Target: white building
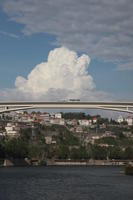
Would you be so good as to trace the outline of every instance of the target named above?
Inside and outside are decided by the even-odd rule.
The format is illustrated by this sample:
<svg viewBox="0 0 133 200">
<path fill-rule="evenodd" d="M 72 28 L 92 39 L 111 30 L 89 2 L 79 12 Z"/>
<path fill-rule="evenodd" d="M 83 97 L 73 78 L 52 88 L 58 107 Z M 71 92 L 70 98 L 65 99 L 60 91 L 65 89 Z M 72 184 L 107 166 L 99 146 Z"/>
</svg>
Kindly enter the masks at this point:
<svg viewBox="0 0 133 200">
<path fill-rule="evenodd" d="M 94 124 L 97 123 L 97 118 L 95 117 L 94 116 L 92 120 Z"/>
<path fill-rule="evenodd" d="M 119 115 L 118 119 L 117 120 L 118 123 L 122 123 L 124 120 L 122 116 L 123 115 Z"/>
<path fill-rule="evenodd" d="M 51 144 L 52 142 L 52 137 L 50 136 L 46 136 L 45 139 L 46 144 Z"/>
<path fill-rule="evenodd" d="M 25 123 L 29 122 L 33 122 L 34 120 L 34 118 L 29 115 L 23 115 L 21 116 L 20 116 L 18 121 L 21 122 L 25 122 Z"/>
<path fill-rule="evenodd" d="M 79 125 L 84 126 L 91 126 L 92 125 L 92 121 L 90 120 L 84 119 L 83 120 L 79 120 L 78 119 Z"/>
<path fill-rule="evenodd" d="M 50 114 L 48 113 L 44 113 L 44 122 L 49 122 L 50 120 Z"/>
<path fill-rule="evenodd" d="M 6 132 L 0 132 L 0 137 L 5 137 L 6 136 Z"/>
<path fill-rule="evenodd" d="M 19 134 L 20 129 L 18 125 L 17 124 L 7 123 L 7 126 L 5 128 L 7 135 L 7 136 L 12 137 L 19 137 L 20 133 Z"/>
<path fill-rule="evenodd" d="M 116 138 L 116 134 L 115 136 L 114 133 L 110 131 L 105 131 L 103 135 L 102 134 L 103 139 L 105 137 L 111 137 Z"/>
<path fill-rule="evenodd" d="M 133 135 L 131 131 L 124 131 L 123 134 L 124 136 L 129 137 L 133 137 Z"/>
<path fill-rule="evenodd" d="M 54 118 L 56 119 L 51 119 L 50 122 L 52 124 L 65 125 L 65 121 L 62 117 L 61 119 L 59 118 Z"/>
<path fill-rule="evenodd" d="M 69 125 L 76 126 L 78 124 L 78 120 L 76 119 L 71 119 L 73 120 L 69 119 L 67 121 L 66 119 L 66 124 Z"/>
<path fill-rule="evenodd" d="M 82 127 L 81 126 L 77 126 L 75 131 L 77 132 L 75 133 L 82 133 L 83 131 Z"/>
<path fill-rule="evenodd" d="M 55 118 L 61 119 L 62 118 L 62 114 L 60 113 L 56 113 L 55 116 Z"/>
<path fill-rule="evenodd" d="M 96 140 L 101 138 L 99 137 L 101 136 L 95 135 L 97 136 L 92 136 L 92 139 Z"/>
<path fill-rule="evenodd" d="M 133 118 L 130 116 L 128 116 L 126 120 L 128 125 L 131 126 L 133 125 Z"/>
</svg>

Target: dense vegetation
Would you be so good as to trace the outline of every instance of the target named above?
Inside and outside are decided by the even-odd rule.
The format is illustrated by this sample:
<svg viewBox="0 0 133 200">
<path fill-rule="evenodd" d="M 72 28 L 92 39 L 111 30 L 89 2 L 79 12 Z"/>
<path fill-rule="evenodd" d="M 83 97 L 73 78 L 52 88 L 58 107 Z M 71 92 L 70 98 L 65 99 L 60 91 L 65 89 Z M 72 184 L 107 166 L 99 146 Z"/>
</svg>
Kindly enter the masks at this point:
<svg viewBox="0 0 133 200">
<path fill-rule="evenodd" d="M 133 139 L 126 137 L 123 133 L 123 131 L 130 131 L 133 135 L 133 127 L 129 127 L 124 124 L 123 126 L 118 126 L 118 124 L 113 120 L 104 119 L 97 115 L 98 122 L 94 128 L 84 127 L 84 130 L 90 134 L 103 133 L 106 129 L 111 132 L 115 133 L 115 137 L 105 137 L 95 140 L 95 144 L 85 143 L 83 139 L 76 134 L 72 133 L 67 127 L 58 125 L 45 125 L 35 124 L 34 129 L 30 127 L 31 128 L 22 129 L 21 133 L 19 138 L 4 138 L 0 140 L 0 158 L 14 158 L 25 159 L 23 158 L 36 159 L 43 161 L 49 159 L 77 159 L 75 160 L 84 159 L 101 159 L 99 160 L 108 159 L 133 159 Z M 64 113 L 62 114 L 65 119 L 91 119 L 92 117 L 81 112 L 79 113 Z M 57 142 L 50 144 L 46 144 L 45 136 L 51 136 L 53 140 Z M 100 124 L 107 124 L 105 129 L 100 129 Z"/>
</svg>

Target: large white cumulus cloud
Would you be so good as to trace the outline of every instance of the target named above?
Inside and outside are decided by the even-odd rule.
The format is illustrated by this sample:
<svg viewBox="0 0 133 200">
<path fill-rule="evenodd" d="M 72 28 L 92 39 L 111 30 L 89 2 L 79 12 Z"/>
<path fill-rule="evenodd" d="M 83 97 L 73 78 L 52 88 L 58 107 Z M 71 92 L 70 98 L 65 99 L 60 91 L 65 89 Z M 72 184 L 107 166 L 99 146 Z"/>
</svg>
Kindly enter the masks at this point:
<svg viewBox="0 0 133 200">
<path fill-rule="evenodd" d="M 37 65 L 30 73 L 26 79 L 20 76 L 16 78 L 15 85 L 16 87 L 21 93 L 26 94 L 26 93 L 31 94 L 33 98 L 40 98 L 46 96 L 52 96 L 54 93 L 54 97 L 57 93 L 57 98 L 63 98 L 61 97 L 68 98 L 81 98 L 83 94 L 93 90 L 95 86 L 93 79 L 88 73 L 88 67 L 90 63 L 90 59 L 89 56 L 84 54 L 79 57 L 78 57 L 77 53 L 68 49 L 64 47 L 60 47 L 62 48 L 57 48 L 53 50 L 49 53 L 47 62 L 43 62 Z"/>
<path fill-rule="evenodd" d="M 13 89 L 7 88 L 9 89 L 0 90 L 0 100 L 8 100 L 6 101 L 16 100 L 20 101 L 25 100 L 31 101 L 32 100 L 50 101 L 67 100 L 71 98 L 78 98 L 82 100 L 89 101 L 106 100 L 112 98 L 110 95 L 102 91 L 97 91 L 93 78 L 89 73 L 89 68 L 90 60 L 89 56 L 84 54 L 80 56 L 77 55 L 77 53 L 65 47 L 61 47 L 50 51 L 48 57 L 47 61 L 41 63 L 35 66 L 26 78 L 22 77 L 23 76 L 18 76 L 15 81 L 15 86 Z"/>
</svg>

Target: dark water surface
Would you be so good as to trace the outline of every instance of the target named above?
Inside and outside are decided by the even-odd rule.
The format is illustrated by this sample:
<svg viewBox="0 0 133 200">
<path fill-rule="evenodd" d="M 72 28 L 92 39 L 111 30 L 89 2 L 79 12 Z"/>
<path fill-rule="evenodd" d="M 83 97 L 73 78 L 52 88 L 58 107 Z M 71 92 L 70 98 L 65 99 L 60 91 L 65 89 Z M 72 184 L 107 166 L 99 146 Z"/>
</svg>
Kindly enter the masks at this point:
<svg viewBox="0 0 133 200">
<path fill-rule="evenodd" d="M 133 176 L 125 176 L 120 172 L 124 169 L 120 167 L 106 167 L 99 167 L 34 167 L 26 168 L 22 167 L 16 168 L 18 167 L 10 168 L 0 168 L 0 200 L 120 200 L 133 200 Z"/>
</svg>

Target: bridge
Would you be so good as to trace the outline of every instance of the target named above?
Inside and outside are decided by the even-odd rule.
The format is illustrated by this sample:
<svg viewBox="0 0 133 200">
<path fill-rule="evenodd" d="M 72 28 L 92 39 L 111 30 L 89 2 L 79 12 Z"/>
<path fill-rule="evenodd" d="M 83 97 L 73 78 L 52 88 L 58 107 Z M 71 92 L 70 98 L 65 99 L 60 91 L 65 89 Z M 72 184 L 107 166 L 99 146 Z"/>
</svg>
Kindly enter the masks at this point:
<svg viewBox="0 0 133 200">
<path fill-rule="evenodd" d="M 36 102 L 29 101 L 16 101 L 12 102 L 0 102 L 0 113 L 4 113 L 14 111 L 24 110 L 33 109 L 98 109 L 115 111 L 120 112 L 124 112 L 133 114 L 133 102 L 95 102 L 90 102 L 84 101 L 86 102 L 76 101 L 72 101 L 54 102 L 44 102 L 40 101 Z"/>
</svg>

